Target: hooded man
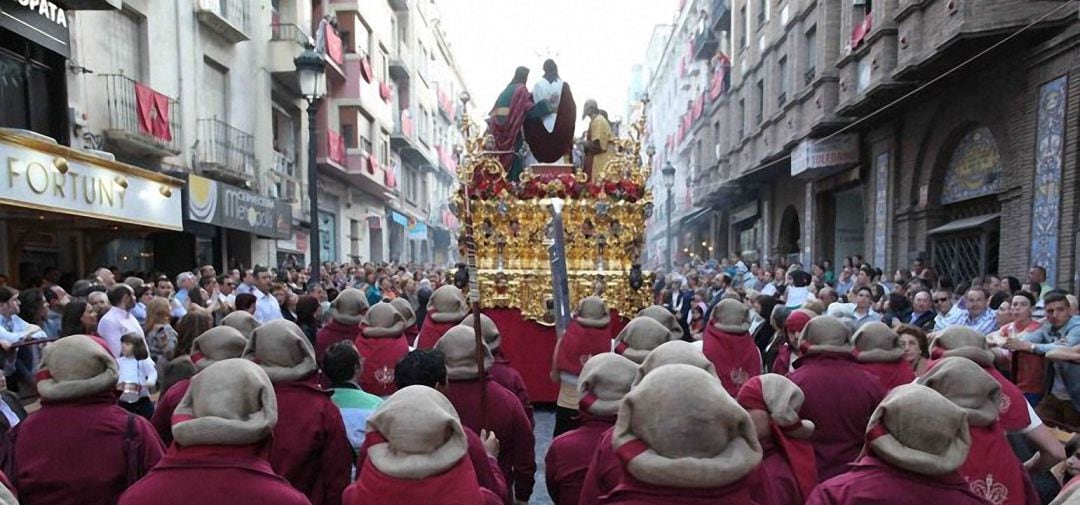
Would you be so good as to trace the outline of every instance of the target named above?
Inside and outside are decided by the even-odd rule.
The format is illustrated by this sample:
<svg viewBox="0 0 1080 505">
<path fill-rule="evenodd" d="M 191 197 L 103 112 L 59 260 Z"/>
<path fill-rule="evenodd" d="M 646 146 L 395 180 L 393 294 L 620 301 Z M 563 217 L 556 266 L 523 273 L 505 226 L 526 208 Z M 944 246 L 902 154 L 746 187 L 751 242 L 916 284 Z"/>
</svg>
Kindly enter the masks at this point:
<svg viewBox="0 0 1080 505">
<path fill-rule="evenodd" d="M 345 491 L 344 501 L 346 505 L 386 504 L 390 503 L 440 505 L 496 505 L 502 503 L 501 499 L 477 483 L 474 466 L 468 455 L 468 442 L 463 426 L 453 405 L 439 391 L 423 386 L 409 386 L 393 394 L 367 421 L 366 454 L 356 482 Z"/>
<path fill-rule="evenodd" d="M 247 343 L 247 339 L 236 329 L 226 326 L 219 326 L 206 331 L 194 340 L 190 357 L 197 371 L 201 371 L 215 363 L 229 359 L 240 358 Z M 168 445 L 173 441 L 172 424 L 174 412 L 186 393 L 190 385 L 190 378 L 186 378 L 177 382 L 160 396 L 153 415 L 151 421 L 164 443 Z"/>
<path fill-rule="evenodd" d="M 42 406 L 6 434 L 8 447 L 0 462 L 23 503 L 58 505 L 112 505 L 130 485 L 143 477 L 163 457 L 164 447 L 148 421 L 119 407 L 114 392 L 118 378 L 117 363 L 105 346 L 84 335 L 72 335 L 45 346 L 37 383 Z"/>
<path fill-rule="evenodd" d="M 460 289 L 451 285 L 444 285 L 434 291 L 428 303 L 426 319 L 421 328 L 415 344 L 415 349 L 428 349 L 434 347 L 436 343 L 447 331 L 461 323 L 465 316 L 469 314 L 468 304 Z"/>
<path fill-rule="evenodd" d="M 273 387 L 265 373 L 256 364 L 240 359 L 228 359 L 209 366 L 193 378 L 173 416 L 173 448 L 148 475 L 133 486 L 122 497 L 118 505 L 143 505 L 151 503 L 166 505 L 185 505 L 193 503 L 226 503 L 240 505 L 309 505 L 310 501 L 273 470 L 268 460 L 271 433 L 277 421 L 277 406 Z"/>
<path fill-rule="evenodd" d="M 415 342 L 419 332 L 417 325 L 417 316 L 411 302 L 407 298 L 399 297 L 394 299 L 390 302 L 401 314 L 404 319 L 405 323 L 404 335 L 407 343 Z"/>
<path fill-rule="evenodd" d="M 600 499 L 601 504 L 657 505 L 662 504 L 723 504 L 754 505 L 746 479 L 761 462 L 762 453 L 751 417 L 736 404 L 716 379 L 705 371 L 689 365 L 674 364 L 661 367 L 650 373 L 623 399 L 613 432 L 612 445 L 622 463 L 625 476 L 621 483 L 609 494 Z M 700 429 L 706 423 L 711 429 Z"/>
<path fill-rule="evenodd" d="M 361 335 L 355 339 L 355 344 L 362 358 L 362 370 L 359 382 L 360 387 L 366 392 L 380 396 L 390 396 L 396 389 L 394 382 L 394 368 L 398 360 L 409 352 L 409 347 L 404 335 L 406 324 L 403 316 L 391 303 L 379 302 L 369 309 L 361 331 Z"/>
<path fill-rule="evenodd" d="M 315 346 L 317 361 L 321 367 L 323 357 L 327 349 L 335 343 L 346 340 L 355 341 L 361 333 L 361 324 L 369 308 L 366 296 L 360 290 L 353 288 L 345 288 L 331 304 L 333 309 L 332 319 L 317 332 Z"/>
<path fill-rule="evenodd" d="M 602 299 L 596 296 L 590 296 L 581 300 L 576 313 L 570 322 L 565 334 L 556 342 L 553 361 L 552 380 L 561 383 L 557 403 L 556 423 L 553 436 L 557 436 L 578 426 L 576 419 L 578 404 L 577 381 L 584 364 L 591 356 L 611 351 L 610 313 Z"/>
<path fill-rule="evenodd" d="M 684 337 L 683 329 L 679 322 L 679 319 L 668 309 L 660 305 L 651 305 L 638 312 L 637 317 L 648 317 L 653 319 L 665 326 L 672 334 L 672 340 L 682 340 Z"/>
<path fill-rule="evenodd" d="M 763 451 L 762 469 L 765 475 L 763 480 L 768 488 L 768 495 L 775 504 L 802 505 L 817 483 L 817 475 L 813 449 L 808 440 L 813 435 L 814 425 L 809 421 L 801 419 L 798 413 L 804 401 L 803 393 L 796 385 L 783 376 L 776 374 L 764 374 L 751 379 L 742 386 L 737 397 L 738 404 L 747 410 L 755 424 L 757 435 Z"/>
<path fill-rule="evenodd" d="M 642 363 L 651 351 L 664 343 L 675 340 L 674 334 L 663 325 L 652 318 L 639 316 L 630 321 L 617 336 L 614 342 L 614 352 L 623 356 L 638 364 Z"/>
<path fill-rule="evenodd" d="M 511 367 L 501 348 L 501 334 L 495 322 L 484 314 L 480 314 L 482 338 L 493 354 L 493 363 L 488 373 L 492 380 L 514 393 L 520 401 L 532 426 L 535 426 L 534 409 L 528 397 L 528 393 L 522 376 L 517 370 Z M 474 317 L 466 317 L 460 325 L 474 329 Z"/>
<path fill-rule="evenodd" d="M 1003 398 L 1000 408 L 1000 422 L 1007 432 L 1025 431 L 1032 423 L 1032 418 L 1027 407 L 1028 404 L 1022 392 L 1017 386 L 1002 375 L 994 366 L 995 355 L 987 346 L 986 338 L 976 330 L 962 326 L 951 326 L 940 333 L 930 344 L 931 358 L 935 360 L 947 357 L 961 357 L 969 359 L 978 365 L 999 383 Z"/>
<path fill-rule="evenodd" d="M 535 481 L 535 440 L 532 428 L 518 399 L 510 392 L 486 376 L 482 383 L 479 379 L 479 371 L 476 360 L 476 345 L 474 329 L 459 325 L 447 332 L 436 344 L 435 349 L 444 354 L 449 383 L 445 393 L 460 415 L 463 424 L 479 434 L 484 430 L 495 433 L 500 441 L 499 465 L 511 488 L 517 501 L 528 501 Z M 483 344 L 484 370 L 489 370 L 493 361 L 490 350 Z M 486 411 L 482 408 L 482 395 L 486 400 Z"/>
<path fill-rule="evenodd" d="M 706 328 L 702 342 L 703 353 L 715 365 L 717 373 L 727 392 L 733 396 L 737 394 L 741 386 L 751 378 L 762 373 L 762 360 L 760 351 L 749 332 L 749 307 L 735 300 L 723 299 L 712 310 L 712 319 Z"/>
<path fill-rule="evenodd" d="M 580 396 L 579 407 L 582 418 L 581 426 L 555 438 L 552 442 L 545 459 L 546 483 L 551 499 L 559 505 L 577 505 L 587 470 L 604 432 L 612 428 L 622 399 L 628 393 L 637 373 L 637 366 L 628 359 L 613 353 L 602 353 L 594 356 L 588 360 L 582 370 L 578 384 Z"/>
<path fill-rule="evenodd" d="M 776 352 L 776 357 L 771 366 L 771 372 L 786 376 L 794 370 L 793 365 L 798 357 L 797 343 L 810 320 L 816 317 L 815 313 L 807 309 L 796 309 L 789 314 L 784 323 L 784 334 L 786 338 L 779 342 L 779 348 Z"/>
<path fill-rule="evenodd" d="M 816 316 L 806 325 L 798 345 L 802 355 L 795 363 L 795 370 L 786 376 L 804 392 L 805 400 L 800 411 L 802 417 L 815 423 L 815 433 L 811 442 L 814 447 L 819 483 L 843 472 L 857 457 L 862 446 L 866 425 L 875 408 L 886 395 L 886 391 L 876 377 L 862 369 L 851 354 L 852 348 L 849 343 L 851 331 L 843 321 L 830 315 Z"/>
<path fill-rule="evenodd" d="M 915 375 L 911 364 L 903 359 L 904 350 L 900 346 L 899 337 L 893 330 L 883 323 L 874 321 L 863 324 L 855 333 L 852 338 L 854 346 L 853 354 L 862 368 L 877 377 L 884 388 L 889 390 L 900 385 L 911 383 L 915 380 Z"/>
<path fill-rule="evenodd" d="M 221 321 L 221 325 L 231 327 L 237 330 L 243 335 L 245 339 L 250 339 L 252 334 L 260 325 L 260 324 L 251 313 L 243 310 L 236 310 L 225 316 Z"/>
<path fill-rule="evenodd" d="M 932 389 L 918 384 L 908 384 L 892 390 L 876 409 L 865 431 L 865 449 L 847 471 L 820 484 L 807 499 L 807 505 L 852 505 L 882 502 L 882 497 L 887 497 L 890 505 L 986 505 L 986 501 L 971 492 L 968 485 L 957 472 L 967 457 L 971 443 L 965 412 Z"/>
<path fill-rule="evenodd" d="M 960 357 L 951 357 L 940 360 L 919 379 L 918 383 L 933 389 L 966 412 L 971 442 L 969 454 L 958 472 L 968 484 L 971 491 L 993 505 L 1038 505 L 1041 501 L 1023 465 L 1012 450 L 1004 430 L 998 421 L 1001 392 L 1000 385 L 974 362 Z"/>
<path fill-rule="evenodd" d="M 274 440 L 270 460 L 274 470 L 307 496 L 314 505 L 340 505 L 343 489 L 348 485 L 352 460 L 352 451 L 339 410 L 330 399 L 330 393 L 319 388 L 315 378 L 317 370 L 313 348 L 301 329 L 294 323 L 279 319 L 263 324 L 254 332 L 242 356 L 258 364 L 273 383 L 278 406 L 279 422 L 274 429 Z"/>
<path fill-rule="evenodd" d="M 608 429 L 601 434 L 595 453 L 589 463 L 582 486 L 579 505 L 596 505 L 601 497 L 611 492 L 623 479 L 623 469 L 612 445 L 613 429 Z M 636 371 L 631 387 L 637 387 L 651 372 L 664 366 L 677 364 L 690 366 L 701 369 L 718 381 L 714 365 L 692 344 L 682 341 L 674 340 L 659 345 L 648 354 Z M 637 318 L 651 322 L 656 322 L 646 318 Z"/>
</svg>

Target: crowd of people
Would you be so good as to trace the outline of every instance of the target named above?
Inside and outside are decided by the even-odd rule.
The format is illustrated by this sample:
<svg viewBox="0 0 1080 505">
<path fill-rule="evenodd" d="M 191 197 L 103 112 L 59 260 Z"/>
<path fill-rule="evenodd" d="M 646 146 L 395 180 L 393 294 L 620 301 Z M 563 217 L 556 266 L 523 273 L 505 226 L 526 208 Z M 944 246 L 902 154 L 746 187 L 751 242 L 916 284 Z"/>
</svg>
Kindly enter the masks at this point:
<svg viewBox="0 0 1080 505">
<path fill-rule="evenodd" d="M 556 504 L 987 504 L 1080 503 L 1080 438 L 1069 438 L 1080 426 L 1080 323 L 1075 295 L 1049 285 L 1043 268 L 1032 266 L 1024 283 L 1010 276 L 952 280 L 919 261 L 888 276 L 854 256 L 840 265 L 771 265 L 732 259 L 688 264 L 654 276 L 652 305 L 635 314 L 614 315 L 598 292 L 581 300 L 550 358 L 551 380 L 559 385 L 554 440 L 545 454 L 537 453 L 534 413 L 523 378 L 503 353 L 504 335 L 490 317 L 470 313 L 462 273 L 415 265 L 326 265 L 314 283 L 303 269 L 257 267 L 220 274 L 210 265 L 172 276 L 97 270 L 83 280 L 50 272 L 16 291 L 0 275 L 0 348 L 6 385 L 0 383 L 0 503 L 53 504 L 233 503 L 270 504 L 528 504 L 541 457 L 547 491 Z"/>
</svg>

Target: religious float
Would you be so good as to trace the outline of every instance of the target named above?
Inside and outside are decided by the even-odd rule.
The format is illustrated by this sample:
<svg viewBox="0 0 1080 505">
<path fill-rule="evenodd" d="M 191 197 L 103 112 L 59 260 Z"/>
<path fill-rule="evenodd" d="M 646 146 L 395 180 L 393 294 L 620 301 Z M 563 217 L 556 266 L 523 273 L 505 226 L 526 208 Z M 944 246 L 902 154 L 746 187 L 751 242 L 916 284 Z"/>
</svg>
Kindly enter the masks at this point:
<svg viewBox="0 0 1080 505">
<path fill-rule="evenodd" d="M 559 388 L 548 378 L 555 343 L 582 297 L 601 295 L 612 312 L 612 338 L 638 311 L 651 303 L 651 276 L 640 269 L 640 255 L 644 245 L 646 221 L 652 212 L 653 200 L 647 181 L 652 160 L 643 159 L 641 146 L 646 124 L 644 117 L 629 126 L 628 137 L 614 139 L 608 144 L 606 164 L 592 168 L 592 176 L 568 163 L 535 163 L 525 166 L 517 180 L 507 175 L 506 151 L 499 151 L 489 132 L 483 132 L 465 116 L 461 127 L 467 138 L 458 172 L 459 186 L 451 205 L 463 225 L 458 240 L 463 258 L 468 258 L 471 300 L 500 327 L 503 353 L 523 376 L 532 401 L 554 402 Z"/>
</svg>

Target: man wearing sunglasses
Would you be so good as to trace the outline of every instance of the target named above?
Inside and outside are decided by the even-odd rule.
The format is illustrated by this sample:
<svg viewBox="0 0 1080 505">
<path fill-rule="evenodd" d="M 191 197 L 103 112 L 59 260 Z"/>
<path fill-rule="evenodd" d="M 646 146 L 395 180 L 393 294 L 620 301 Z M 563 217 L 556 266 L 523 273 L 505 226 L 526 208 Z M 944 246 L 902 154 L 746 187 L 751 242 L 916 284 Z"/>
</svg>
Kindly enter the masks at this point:
<svg viewBox="0 0 1080 505">
<path fill-rule="evenodd" d="M 952 292 L 948 290 L 938 290 L 933 293 L 933 304 L 937 314 L 934 321 L 933 331 L 938 332 L 953 324 L 963 315 L 963 310 L 954 305 Z"/>
</svg>

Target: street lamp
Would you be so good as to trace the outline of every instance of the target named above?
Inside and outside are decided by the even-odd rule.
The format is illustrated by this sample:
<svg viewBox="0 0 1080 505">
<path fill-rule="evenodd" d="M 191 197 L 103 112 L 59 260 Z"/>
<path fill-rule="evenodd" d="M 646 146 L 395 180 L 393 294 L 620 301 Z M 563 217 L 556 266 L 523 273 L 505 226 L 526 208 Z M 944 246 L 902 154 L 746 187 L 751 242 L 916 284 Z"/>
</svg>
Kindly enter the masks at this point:
<svg viewBox="0 0 1080 505">
<path fill-rule="evenodd" d="M 669 161 L 661 171 L 663 184 L 666 189 L 666 212 L 667 230 L 666 235 L 668 255 L 667 264 L 667 268 L 669 272 L 673 270 L 673 262 L 674 248 L 672 243 L 673 233 L 671 221 L 674 206 L 673 195 L 673 189 L 676 169 Z"/>
<path fill-rule="evenodd" d="M 319 284 L 321 269 L 321 248 L 318 224 L 317 152 L 317 137 L 316 126 L 318 106 L 325 92 L 325 60 L 309 45 L 294 61 L 296 68 L 300 93 L 308 103 L 308 156 L 307 173 L 310 215 L 310 236 L 311 261 L 310 284 Z"/>
</svg>

